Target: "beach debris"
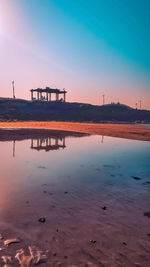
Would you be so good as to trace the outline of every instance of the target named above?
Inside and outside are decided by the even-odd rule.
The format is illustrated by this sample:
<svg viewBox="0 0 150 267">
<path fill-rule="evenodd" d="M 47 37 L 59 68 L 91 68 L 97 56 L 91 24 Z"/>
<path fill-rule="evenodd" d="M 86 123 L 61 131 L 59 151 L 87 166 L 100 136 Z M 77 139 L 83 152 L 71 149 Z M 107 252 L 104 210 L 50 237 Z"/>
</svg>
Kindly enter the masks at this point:
<svg viewBox="0 0 150 267">
<path fill-rule="evenodd" d="M 5 238 L 1 235 L 3 234 L 0 234 L 0 240 L 4 239 Z"/>
<path fill-rule="evenodd" d="M 65 191 L 64 194 L 68 194 L 68 191 Z"/>
<path fill-rule="evenodd" d="M 19 239 L 15 238 L 11 239 L 8 239 L 4 241 L 4 245 L 7 246 L 8 246 L 13 243 L 19 243 L 21 241 Z"/>
<path fill-rule="evenodd" d="M 150 212 L 144 212 L 144 216 L 146 216 L 150 218 Z"/>
<path fill-rule="evenodd" d="M 95 240 L 91 240 L 89 241 L 94 244 L 98 241 Z"/>
<path fill-rule="evenodd" d="M 101 208 L 104 210 L 106 210 L 108 208 L 105 206 Z"/>
<path fill-rule="evenodd" d="M 53 253 L 53 256 L 56 257 L 57 255 L 57 253 Z"/>
<path fill-rule="evenodd" d="M 46 194 L 48 192 L 45 190 L 42 192 Z"/>
<path fill-rule="evenodd" d="M 69 256 L 64 256 L 64 259 L 67 259 L 68 257 Z"/>
<path fill-rule="evenodd" d="M 21 266 L 22 267 L 26 267 L 30 266 L 33 259 L 31 255 L 27 256 L 26 257 L 25 253 L 23 249 L 21 249 L 17 251 L 17 253 L 15 257 L 18 261 Z"/>
<path fill-rule="evenodd" d="M 137 180 L 141 180 L 142 178 L 135 176 L 130 176 L 134 179 Z"/>
<path fill-rule="evenodd" d="M 29 255 L 25 255 L 25 253 L 23 249 L 18 250 L 16 255 L 15 257 L 18 261 L 21 266 L 22 267 L 27 267 L 32 265 L 30 264 L 37 264 L 41 262 L 41 261 L 45 261 L 47 259 L 47 255 L 48 251 L 47 250 L 45 254 L 44 252 L 39 250 L 37 247 L 33 246 L 29 246 L 28 248 L 29 252 Z"/>
<path fill-rule="evenodd" d="M 13 260 L 11 256 L 2 256 L 1 258 L 3 263 L 5 263 L 4 267 L 6 267 L 10 266 L 11 265 L 8 265 L 13 263 Z"/>
<path fill-rule="evenodd" d="M 127 243 L 125 242 L 123 242 L 123 245 L 127 246 Z"/>
<path fill-rule="evenodd" d="M 42 223 L 43 223 L 47 220 L 43 217 L 41 217 L 41 219 L 40 217 L 38 221 Z"/>
<path fill-rule="evenodd" d="M 28 248 L 31 256 L 33 260 L 32 259 L 33 263 L 38 264 L 39 262 L 44 261 L 46 260 L 48 251 L 47 250 L 45 254 L 44 252 L 39 250 L 37 247 L 33 246 L 31 247 L 30 245 Z"/>
<path fill-rule="evenodd" d="M 91 262 L 86 262 L 85 266 L 88 267 L 97 267 L 97 265 Z"/>
<path fill-rule="evenodd" d="M 150 233 L 146 234 L 150 237 Z"/>
</svg>

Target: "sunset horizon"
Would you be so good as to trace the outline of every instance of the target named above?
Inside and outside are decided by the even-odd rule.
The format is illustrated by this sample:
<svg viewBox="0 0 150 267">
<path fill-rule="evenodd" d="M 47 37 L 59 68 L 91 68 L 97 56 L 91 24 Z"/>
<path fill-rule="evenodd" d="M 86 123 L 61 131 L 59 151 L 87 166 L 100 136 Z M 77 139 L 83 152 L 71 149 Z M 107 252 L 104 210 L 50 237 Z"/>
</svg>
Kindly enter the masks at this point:
<svg viewBox="0 0 150 267">
<path fill-rule="evenodd" d="M 67 99 L 70 102 L 77 102 L 88 103 L 96 105 L 102 105 L 102 95 L 105 94 L 106 103 L 117 102 L 128 105 L 134 108 L 140 100 L 142 104 L 142 109 L 150 109 L 150 65 L 149 50 L 150 42 L 149 33 L 150 23 L 148 17 L 148 12 L 150 5 L 149 1 L 117 1 L 86 1 L 40 0 L 36 1 L 1 0 L 0 9 L 0 40 L 1 72 L 0 97 L 12 97 L 12 81 L 15 80 L 15 85 L 16 97 L 30 100 L 30 89 L 48 87 L 61 89 L 65 88 L 68 92 Z"/>
</svg>

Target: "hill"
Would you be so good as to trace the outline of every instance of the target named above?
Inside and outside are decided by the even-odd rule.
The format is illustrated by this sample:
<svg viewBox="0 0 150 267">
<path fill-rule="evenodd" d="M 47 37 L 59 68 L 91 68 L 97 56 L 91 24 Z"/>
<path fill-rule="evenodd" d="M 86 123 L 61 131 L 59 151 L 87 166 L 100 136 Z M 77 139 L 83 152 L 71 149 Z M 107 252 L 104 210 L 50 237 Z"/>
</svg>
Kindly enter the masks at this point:
<svg viewBox="0 0 150 267">
<path fill-rule="evenodd" d="M 65 121 L 88 122 L 133 122 L 138 121 L 136 122 L 150 123 L 150 110 L 138 110 L 122 104 L 111 104 L 100 106 L 82 103 L 68 103 L 52 101 L 53 102 L 39 101 L 31 101 L 20 99 L 0 98 L 0 121 L 10 121 L 14 120 L 27 121 L 31 120 L 40 121 Z"/>
</svg>

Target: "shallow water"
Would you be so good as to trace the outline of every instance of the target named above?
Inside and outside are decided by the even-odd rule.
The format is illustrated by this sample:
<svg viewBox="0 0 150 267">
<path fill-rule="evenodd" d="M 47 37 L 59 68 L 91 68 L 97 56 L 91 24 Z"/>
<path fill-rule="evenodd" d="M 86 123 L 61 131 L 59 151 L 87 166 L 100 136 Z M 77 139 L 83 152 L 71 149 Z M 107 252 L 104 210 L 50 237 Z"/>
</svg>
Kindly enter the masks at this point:
<svg viewBox="0 0 150 267">
<path fill-rule="evenodd" d="M 45 263 L 41 263 L 42 266 L 147 266 L 150 259 L 150 218 L 143 213 L 150 211 L 150 143 L 117 138 L 96 136 L 62 137 L 58 136 L 54 138 L 37 138 L 15 141 L 14 136 L 12 141 L 0 142 L 1 173 L 0 178 L 0 232 L 6 238 L 21 238 L 20 244 L 11 244 L 7 251 L 8 255 L 14 256 L 17 249 L 22 248 L 26 249 L 28 245 L 35 245 L 41 249 L 49 250 L 48 258 Z M 43 223 L 39 222 L 39 217 L 47 220 Z M 4 254 L 0 251 L 0 256 Z"/>
</svg>

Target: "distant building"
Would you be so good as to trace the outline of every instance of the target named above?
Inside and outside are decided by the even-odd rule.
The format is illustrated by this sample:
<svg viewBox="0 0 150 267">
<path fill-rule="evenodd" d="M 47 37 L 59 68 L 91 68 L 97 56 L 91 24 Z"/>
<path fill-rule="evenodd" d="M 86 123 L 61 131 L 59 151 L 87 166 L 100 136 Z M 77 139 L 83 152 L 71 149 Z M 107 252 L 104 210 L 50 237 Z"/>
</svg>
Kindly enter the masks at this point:
<svg viewBox="0 0 150 267">
<path fill-rule="evenodd" d="M 58 89 L 54 89 L 47 87 L 44 89 L 41 88 L 33 89 L 30 90 L 31 94 L 31 99 L 32 101 L 36 100 L 41 101 L 50 101 L 52 100 L 51 95 L 54 94 L 55 94 L 56 98 L 56 101 L 59 101 L 66 102 L 66 96 L 67 92 L 64 88 L 63 90 Z M 59 95 L 63 95 L 63 98 L 59 99 Z M 34 93 L 37 93 L 35 97 Z"/>
</svg>

